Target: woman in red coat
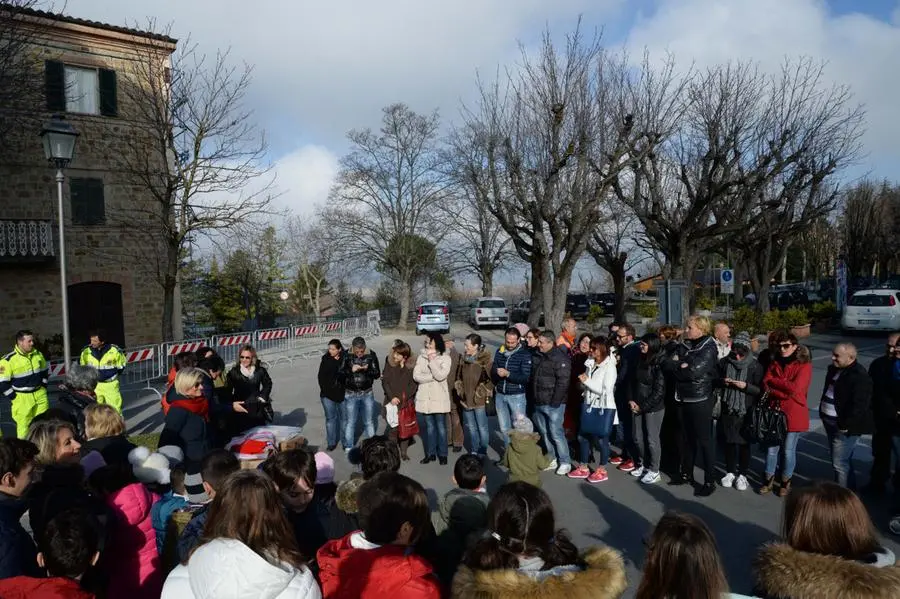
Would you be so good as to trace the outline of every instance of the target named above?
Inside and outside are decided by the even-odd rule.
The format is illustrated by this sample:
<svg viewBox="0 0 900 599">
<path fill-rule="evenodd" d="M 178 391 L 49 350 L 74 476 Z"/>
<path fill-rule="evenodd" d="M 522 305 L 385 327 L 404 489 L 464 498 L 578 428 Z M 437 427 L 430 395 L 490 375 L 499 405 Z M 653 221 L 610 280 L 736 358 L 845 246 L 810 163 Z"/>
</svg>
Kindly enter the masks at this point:
<svg viewBox="0 0 900 599">
<path fill-rule="evenodd" d="M 796 463 L 796 448 L 800 435 L 809 429 L 810 421 L 807 403 L 807 397 L 812 375 L 812 368 L 809 350 L 804 346 L 799 345 L 797 338 L 786 331 L 778 331 L 771 338 L 773 358 L 767 369 L 763 382 L 763 387 L 768 393 L 770 400 L 778 401 L 780 408 L 785 412 L 787 423 L 787 436 L 781 445 L 768 448 L 765 472 L 765 482 L 759 491 L 760 495 L 773 491 L 775 483 L 775 474 L 779 456 L 781 456 L 781 486 L 778 492 L 779 496 L 785 497 L 790 490 L 791 480 Z"/>
</svg>

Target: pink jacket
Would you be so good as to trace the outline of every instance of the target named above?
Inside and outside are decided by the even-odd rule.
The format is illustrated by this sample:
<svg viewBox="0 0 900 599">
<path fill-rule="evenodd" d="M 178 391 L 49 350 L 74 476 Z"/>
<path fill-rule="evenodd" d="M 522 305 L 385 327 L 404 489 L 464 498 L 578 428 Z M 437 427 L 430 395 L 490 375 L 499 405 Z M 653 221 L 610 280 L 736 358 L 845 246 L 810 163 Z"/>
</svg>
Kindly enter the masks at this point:
<svg viewBox="0 0 900 599">
<path fill-rule="evenodd" d="M 107 503 L 114 513 L 115 521 L 112 528 L 109 551 L 105 551 L 110 579 L 108 596 L 132 599 L 159 599 L 165 577 L 157 550 L 155 531 L 152 524 L 151 506 L 160 498 L 149 491 L 140 483 L 133 483 L 107 496 Z"/>
</svg>

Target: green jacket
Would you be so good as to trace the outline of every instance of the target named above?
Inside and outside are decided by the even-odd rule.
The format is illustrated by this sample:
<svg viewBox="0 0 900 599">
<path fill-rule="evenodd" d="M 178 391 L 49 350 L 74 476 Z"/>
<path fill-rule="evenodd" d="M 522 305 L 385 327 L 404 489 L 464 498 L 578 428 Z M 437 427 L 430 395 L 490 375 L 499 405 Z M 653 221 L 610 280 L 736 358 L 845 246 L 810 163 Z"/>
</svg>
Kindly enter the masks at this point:
<svg viewBox="0 0 900 599">
<path fill-rule="evenodd" d="M 435 571 L 441 581 L 449 587 L 466 550 L 473 545 L 484 532 L 487 525 L 487 508 L 490 498 L 486 493 L 456 488 L 448 492 L 441 500 L 437 510 L 433 515 L 433 525 L 438 534 L 437 547 L 441 558 L 436 565 Z"/>
<path fill-rule="evenodd" d="M 541 436 L 537 433 L 526 434 L 511 430 L 509 434 L 509 445 L 501 461 L 501 465 L 507 467 L 510 473 L 508 482 L 523 481 L 541 488 L 541 482 L 539 476 L 542 471 L 550 465 L 551 460 L 543 454 L 538 444 Z"/>
</svg>

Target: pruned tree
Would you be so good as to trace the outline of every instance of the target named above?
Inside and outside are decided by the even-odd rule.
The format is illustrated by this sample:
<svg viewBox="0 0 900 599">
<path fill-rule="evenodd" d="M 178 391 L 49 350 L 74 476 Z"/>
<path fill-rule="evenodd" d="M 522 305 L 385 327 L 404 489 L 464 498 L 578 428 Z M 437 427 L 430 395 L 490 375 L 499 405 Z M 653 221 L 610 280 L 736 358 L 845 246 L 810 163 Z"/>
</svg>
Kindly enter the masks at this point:
<svg viewBox="0 0 900 599">
<path fill-rule="evenodd" d="M 400 322 L 405 324 L 410 307 L 412 287 L 419 275 L 424 256 L 414 254 L 423 249 L 422 240 L 435 246 L 447 231 L 438 208 L 448 195 L 449 179 L 444 171 L 438 138 L 440 122 L 438 114 L 420 115 L 402 103 L 384 107 L 381 129 L 376 132 L 370 129 L 352 130 L 348 135 L 352 150 L 342 158 L 337 181 L 331 192 L 329 205 L 321 211 L 321 218 L 334 237 L 334 249 L 346 270 L 370 271 L 377 269 L 396 282 L 400 308 Z"/>
<path fill-rule="evenodd" d="M 818 284 L 830 271 L 836 260 L 839 248 L 835 246 L 834 240 L 840 238 L 840 234 L 831 217 L 822 217 L 813 222 L 806 230 L 801 233 L 797 244 L 802 254 L 801 276 L 804 281 L 811 275 L 813 280 Z"/>
<path fill-rule="evenodd" d="M 894 241 L 900 228 L 900 194 L 885 182 L 880 187 L 869 181 L 863 181 L 844 191 L 840 228 L 841 248 L 846 258 L 849 273 L 854 276 L 874 276 L 878 267 L 896 254 Z"/>
<path fill-rule="evenodd" d="M 521 66 L 490 84 L 479 83 L 480 99 L 475 107 L 463 110 L 463 121 L 451 138 L 458 173 L 510 237 L 519 256 L 531 265 L 531 298 L 529 324 L 536 325 L 543 310 L 548 327 L 560 327 L 573 270 L 584 253 L 600 208 L 614 182 L 629 162 L 652 151 L 659 138 L 658 129 L 648 129 L 648 122 L 659 125 L 658 112 L 667 113 L 676 96 L 671 68 L 654 71 L 646 61 L 635 71 L 625 56 L 604 50 L 598 34 L 586 39 L 579 25 L 560 49 L 546 30 L 539 52 L 533 55 L 522 49 Z"/>
<path fill-rule="evenodd" d="M 179 283 L 179 256 L 188 240 L 251 225 L 261 217 L 273 216 L 271 166 L 266 162 L 267 142 L 245 100 L 252 82 L 252 66 L 245 64 L 234 66 L 228 50 L 209 57 L 187 40 L 170 59 L 167 52 L 150 42 L 142 47 L 125 76 L 126 84 L 120 86 L 123 97 L 121 116 L 129 118 L 135 131 L 122 160 L 135 185 L 149 192 L 150 202 L 134 202 L 130 212 L 121 216 L 122 224 L 155 237 L 156 248 L 162 248 L 147 257 L 156 261 L 156 273 L 164 294 L 162 333 L 164 339 L 174 338 L 175 291 Z M 156 29 L 151 20 L 148 30 Z"/>
<path fill-rule="evenodd" d="M 39 127 L 40 112 L 35 109 L 44 105 L 42 101 L 44 81 L 41 59 L 34 46 L 40 28 L 31 22 L 35 19 L 32 12 L 46 8 L 44 0 L 5 0 L 0 6 L 0 152 L 4 153 L 10 149 L 11 142 L 9 137 L 17 131 L 26 131 L 32 136 Z"/>
<path fill-rule="evenodd" d="M 322 310 L 322 298 L 331 291 L 329 281 L 333 274 L 333 270 L 336 263 L 333 248 L 332 236 L 320 221 L 307 222 L 304 218 L 296 217 L 288 222 L 286 238 L 287 242 L 288 263 L 295 274 L 290 295 L 292 309 L 298 313 L 312 313 L 320 317 Z"/>
</svg>

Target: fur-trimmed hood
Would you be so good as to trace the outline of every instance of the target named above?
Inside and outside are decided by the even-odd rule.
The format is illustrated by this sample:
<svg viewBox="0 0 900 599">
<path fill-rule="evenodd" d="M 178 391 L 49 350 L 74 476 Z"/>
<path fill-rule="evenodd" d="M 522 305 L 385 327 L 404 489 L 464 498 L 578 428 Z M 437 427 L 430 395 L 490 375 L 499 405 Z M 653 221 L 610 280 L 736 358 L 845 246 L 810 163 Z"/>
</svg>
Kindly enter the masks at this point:
<svg viewBox="0 0 900 599">
<path fill-rule="evenodd" d="M 452 583 L 452 598 L 457 599 L 615 599 L 621 597 L 627 586 L 627 581 L 622 557 L 617 551 L 603 547 L 594 547 L 585 551 L 583 558 L 588 567 L 582 570 L 574 570 L 570 568 L 561 568 L 559 572 L 540 577 L 518 570 L 487 570 L 475 571 L 461 565 Z"/>
<path fill-rule="evenodd" d="M 357 493 L 359 489 L 365 481 L 361 476 L 350 479 L 339 484 L 335 494 L 335 505 L 342 511 L 348 514 L 356 514 L 359 510 L 357 498 Z"/>
<path fill-rule="evenodd" d="M 874 555 L 869 563 L 848 560 L 837 557 L 798 551 L 784 544 L 772 544 L 761 549 L 754 561 L 757 594 L 782 599 L 889 599 L 900 597 L 900 568 L 895 564 L 894 555 L 887 549 Z"/>
</svg>

